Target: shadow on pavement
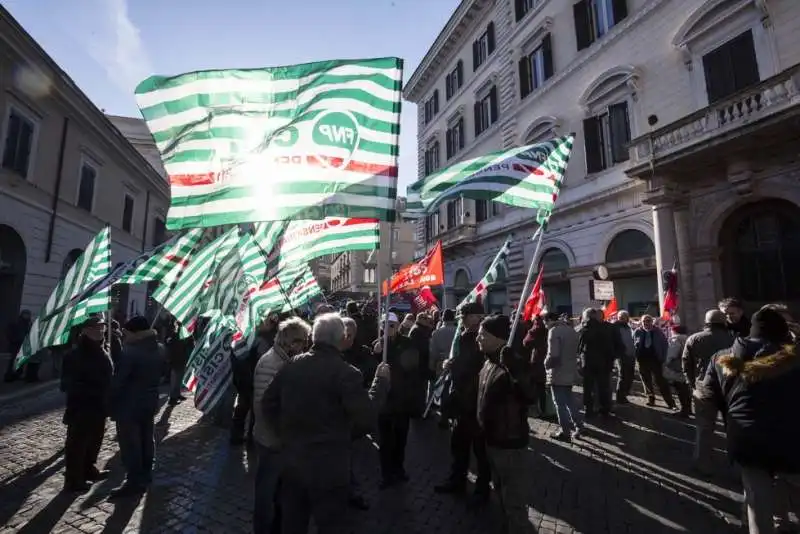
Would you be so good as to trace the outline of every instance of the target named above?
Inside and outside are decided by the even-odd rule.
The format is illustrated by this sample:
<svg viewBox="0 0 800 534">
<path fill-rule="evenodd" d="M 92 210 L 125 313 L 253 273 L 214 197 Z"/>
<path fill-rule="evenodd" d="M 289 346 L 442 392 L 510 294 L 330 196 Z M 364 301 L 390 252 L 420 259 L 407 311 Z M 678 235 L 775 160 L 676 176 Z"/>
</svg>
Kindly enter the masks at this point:
<svg viewBox="0 0 800 534">
<path fill-rule="evenodd" d="M 46 459 L 39 462 L 33 467 L 23 471 L 0 482 L 0 525 L 7 524 L 31 494 L 51 477 L 60 470 L 63 465 L 63 445 L 59 450 Z M 46 529 L 39 532 L 47 532 Z"/>
<path fill-rule="evenodd" d="M 39 534 L 53 531 L 55 526 L 58 524 L 62 517 L 79 495 L 74 493 L 61 492 L 57 495 L 42 509 L 18 531 L 18 534 Z"/>
</svg>

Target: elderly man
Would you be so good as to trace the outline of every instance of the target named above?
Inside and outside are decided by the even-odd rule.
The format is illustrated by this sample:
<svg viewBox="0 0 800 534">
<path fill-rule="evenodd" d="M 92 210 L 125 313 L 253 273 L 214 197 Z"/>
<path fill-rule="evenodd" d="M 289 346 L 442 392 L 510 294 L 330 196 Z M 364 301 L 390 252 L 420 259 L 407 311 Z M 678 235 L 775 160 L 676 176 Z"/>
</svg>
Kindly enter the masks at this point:
<svg viewBox="0 0 800 534">
<path fill-rule="evenodd" d="M 706 312 L 703 330 L 690 336 L 685 343 L 682 356 L 682 364 L 684 376 L 689 387 L 693 389 L 703 380 L 713 356 L 720 351 L 732 348 L 734 337 L 727 327 L 725 314 L 719 310 L 713 309 Z M 694 464 L 694 469 L 700 472 L 707 472 L 708 461 L 711 457 L 712 451 L 712 441 L 719 409 L 715 403 L 701 397 L 694 400 L 696 431 L 693 456 Z"/>
<path fill-rule="evenodd" d="M 626 404 L 629 402 L 627 398 L 630 393 L 634 378 L 636 366 L 636 362 L 634 353 L 633 332 L 630 326 L 630 317 L 628 311 L 622 310 L 617 314 L 616 319 L 612 324 L 619 336 L 621 343 L 620 347 L 624 349 L 622 353 L 618 354 L 619 378 L 617 385 L 616 396 L 616 400 L 617 404 Z"/>
<path fill-rule="evenodd" d="M 329 313 L 317 317 L 312 328 L 312 346 L 309 352 L 297 356 L 284 366 L 267 388 L 262 403 L 265 419 L 280 440 L 282 467 L 280 500 L 282 517 L 281 534 L 306 534 L 312 516 L 320 534 L 340 531 L 342 516 L 347 507 L 350 482 L 352 436 L 365 434 L 375 427 L 378 413 L 388 393 L 390 375 L 389 366 L 383 363 L 377 367 L 375 379 L 369 391 L 365 390 L 361 373 L 343 360 L 341 350 L 345 335 L 345 326 L 339 313 Z"/>
<path fill-rule="evenodd" d="M 266 534 L 279 531 L 279 524 L 275 521 L 274 505 L 280 474 L 280 443 L 275 429 L 270 426 L 264 418 L 261 404 L 265 391 L 282 367 L 294 356 L 301 353 L 305 348 L 311 328 L 301 319 L 296 317 L 284 321 L 278 325 L 272 347 L 260 357 L 254 371 L 253 389 L 254 437 L 257 450 L 257 466 L 255 476 L 253 530 L 254 534 Z"/>
</svg>

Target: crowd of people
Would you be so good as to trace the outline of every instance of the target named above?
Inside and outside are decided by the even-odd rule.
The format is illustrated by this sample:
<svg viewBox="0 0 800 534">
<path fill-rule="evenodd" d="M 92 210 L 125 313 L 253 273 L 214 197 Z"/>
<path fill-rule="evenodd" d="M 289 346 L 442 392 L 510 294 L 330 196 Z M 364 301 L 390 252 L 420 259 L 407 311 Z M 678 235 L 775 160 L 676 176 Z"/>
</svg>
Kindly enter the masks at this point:
<svg viewBox="0 0 800 534">
<path fill-rule="evenodd" d="M 768 305 L 748 319 L 738 301 L 728 298 L 706 314 L 703 329 L 688 336 L 687 329 L 644 315 L 634 322 L 625 310 L 606 318 L 602 310 L 586 309 L 577 322 L 555 313 L 544 313 L 512 332 L 513 316 L 486 313 L 482 304 L 474 303 L 440 312 L 400 316 L 394 308 L 381 317 L 364 313 L 364 306 L 350 301 L 340 313 L 328 305 L 319 306 L 314 317 L 270 314 L 260 325 L 250 353 L 232 360 L 236 399 L 231 419 L 231 444 L 253 446 L 256 452 L 253 523 L 254 533 L 306 534 L 312 518 L 319 533 L 335 532 L 349 509 L 368 509 L 351 466 L 355 441 L 369 436 L 378 444 L 382 489 L 406 483 L 405 454 L 410 425 L 428 415 L 427 402 L 435 396 L 440 426 L 450 429 L 452 463 L 448 477 L 433 489 L 441 494 L 466 494 L 471 456 L 475 456 L 476 480 L 466 506 L 481 507 L 489 504 L 492 487 L 498 493 L 508 533 L 522 529 L 529 519 L 523 488 L 528 474 L 516 470 L 530 440 L 529 417 L 553 418 L 559 429 L 547 438 L 569 443 L 586 435 L 585 420 L 613 418 L 616 405 L 629 403 L 637 368 L 648 406 L 655 406 L 657 394 L 678 418 L 694 418 L 696 429 L 693 463 L 699 475 L 708 475 L 714 430 L 720 413 L 725 424 L 729 457 L 741 472 L 750 534 L 762 534 L 786 525 L 796 511 L 800 440 L 791 402 L 800 390 L 800 362 L 794 350 L 799 329 L 784 305 Z M 80 492 L 108 474 L 95 467 L 108 415 L 115 421 L 127 481 L 111 495 L 115 498 L 145 492 L 152 478 L 154 453 L 153 424 L 166 360 L 171 373 L 170 404 L 182 402 L 181 379 L 193 340 L 181 340 L 175 321 L 162 322 L 157 333 L 143 317 L 135 317 L 121 326 L 94 317 L 76 329 L 72 349 L 65 358 L 62 386 L 67 395 L 66 489 Z M 583 410 L 579 407 L 574 385 L 582 386 Z M 388 343 L 384 354 L 384 325 Z"/>
</svg>

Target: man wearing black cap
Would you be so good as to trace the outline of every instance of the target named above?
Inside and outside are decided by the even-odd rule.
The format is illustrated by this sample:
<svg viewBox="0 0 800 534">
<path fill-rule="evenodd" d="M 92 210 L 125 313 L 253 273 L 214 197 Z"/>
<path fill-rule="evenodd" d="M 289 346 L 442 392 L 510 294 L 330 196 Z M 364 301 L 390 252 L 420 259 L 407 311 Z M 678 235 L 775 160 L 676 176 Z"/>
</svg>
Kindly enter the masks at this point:
<svg viewBox="0 0 800 534">
<path fill-rule="evenodd" d="M 694 395 L 706 395 L 717 401 L 725 413 L 727 448 L 730 459 L 741 466 L 750 533 L 774 532 L 773 509 L 775 503 L 787 504 L 786 495 L 777 495 L 774 484 L 774 475 L 797 475 L 800 471 L 800 427 L 797 423 L 797 407 L 800 402 L 800 358 L 792 341 L 787 322 L 777 310 L 763 308 L 753 315 L 749 338 L 736 338 L 732 348 L 724 350 L 714 356 L 702 384 Z"/>
<path fill-rule="evenodd" d="M 65 446 L 65 491 L 85 491 L 89 489 L 88 483 L 106 478 L 108 471 L 99 471 L 95 465 L 101 448 L 109 406 L 108 400 L 112 377 L 113 365 L 109 354 L 103 347 L 106 323 L 96 316 L 88 319 L 76 329 L 79 333 L 74 348 L 65 355 L 62 373 L 61 389 L 66 393 L 66 408 L 63 421 L 67 426 L 67 434 Z"/>
<path fill-rule="evenodd" d="M 522 483 L 527 475 L 519 469 L 524 464 L 530 430 L 527 419 L 527 405 L 532 396 L 530 374 L 527 359 L 519 356 L 507 345 L 510 337 L 511 323 L 507 315 L 492 315 L 482 320 L 478 333 L 477 342 L 486 359 L 479 376 L 477 407 L 477 421 L 485 438 L 492 472 L 505 514 L 505 532 L 516 532 L 528 526 L 527 506 L 524 499 L 525 493 Z"/>
<path fill-rule="evenodd" d="M 491 472 L 486 450 L 486 444 L 477 421 L 477 396 L 479 376 L 485 359 L 477 344 L 478 329 L 484 314 L 484 307 L 478 303 L 469 303 L 460 308 L 462 328 L 458 341 L 458 352 L 456 357 L 446 360 L 442 366 L 445 371 L 450 370 L 452 382 L 451 390 L 442 408 L 443 415 L 456 420 L 451 435 L 451 450 L 453 457 L 452 469 L 448 482 L 434 488 L 437 493 L 461 493 L 465 492 L 470 459 L 470 450 L 474 451 L 478 469 L 475 491 L 476 503 L 486 502 L 489 497 Z"/>
<path fill-rule="evenodd" d="M 155 447 L 153 432 L 154 428 L 154 418 L 158 408 L 159 387 L 161 379 L 161 372 L 165 357 L 157 339 L 156 331 L 151 329 L 148 320 L 141 316 L 135 316 L 124 325 L 124 345 L 114 377 L 112 389 L 112 414 L 117 423 L 120 452 L 127 475 L 125 483 L 120 487 L 112 491 L 112 497 L 120 497 L 139 494 L 145 491 L 151 481 Z"/>
</svg>

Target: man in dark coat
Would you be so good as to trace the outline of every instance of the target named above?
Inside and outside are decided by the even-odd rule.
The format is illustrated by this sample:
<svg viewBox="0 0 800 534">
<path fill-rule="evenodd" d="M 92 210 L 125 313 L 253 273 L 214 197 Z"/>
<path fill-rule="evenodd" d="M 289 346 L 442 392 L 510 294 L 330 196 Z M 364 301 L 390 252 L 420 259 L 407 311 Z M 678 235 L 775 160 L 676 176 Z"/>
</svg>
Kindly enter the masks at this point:
<svg viewBox="0 0 800 534">
<path fill-rule="evenodd" d="M 470 451 L 474 452 L 477 461 L 478 473 L 475 489 L 475 502 L 479 504 L 487 501 L 489 497 L 491 475 L 485 440 L 477 421 L 477 397 L 479 377 L 485 358 L 477 345 L 477 333 L 485 311 L 480 303 L 469 303 L 460 308 L 462 331 L 459 335 L 457 356 L 444 361 L 443 369 L 450 372 L 452 381 L 451 390 L 442 408 L 444 415 L 455 420 L 451 436 L 451 449 L 453 460 L 450 476 L 447 482 L 434 488 L 437 493 L 453 494 L 465 492 L 470 460 Z"/>
<path fill-rule="evenodd" d="M 392 381 L 386 402 L 378 418 L 378 437 L 382 476 L 381 488 L 385 488 L 409 480 L 404 467 L 405 452 L 411 417 L 420 414 L 424 408 L 424 380 L 419 353 L 412 341 L 399 333 L 399 321 L 396 314 L 389 312 L 388 323 L 388 334 L 389 342 L 387 356 L 387 363 L 391 371 Z M 383 345 L 379 342 L 375 344 L 374 349 L 378 358 Z"/>
<path fill-rule="evenodd" d="M 154 430 L 154 418 L 158 409 L 159 386 L 165 357 L 162 346 L 158 343 L 156 331 L 150 329 L 149 321 L 145 317 L 135 316 L 124 325 L 124 346 L 114 376 L 112 386 L 112 415 L 117 423 L 120 452 L 127 476 L 124 484 L 112 491 L 112 498 L 142 494 L 152 481 L 152 471 L 155 451 Z"/>
<path fill-rule="evenodd" d="M 523 340 L 523 346 L 526 352 L 530 354 L 531 376 L 534 389 L 535 402 L 539 412 L 539 417 L 546 417 L 547 413 L 547 397 L 546 374 L 544 363 L 548 350 L 548 331 L 541 316 L 536 316 L 533 321 L 532 326 Z"/>
<path fill-rule="evenodd" d="M 252 445 L 253 439 L 254 417 L 252 412 L 254 375 L 255 369 L 260 357 L 272 347 L 277 331 L 278 323 L 276 315 L 272 314 L 259 324 L 257 339 L 248 353 L 240 357 L 235 356 L 232 352 L 230 356 L 232 365 L 233 384 L 237 394 L 232 417 L 230 441 L 232 445 L 242 445 L 246 442 Z"/>
<path fill-rule="evenodd" d="M 95 466 L 101 448 L 109 409 L 109 397 L 111 386 L 113 366 L 110 356 L 103 346 L 106 324 L 97 317 L 91 317 L 78 328 L 78 338 L 74 346 L 65 356 L 62 371 L 61 390 L 66 393 L 66 407 L 64 415 L 64 422 L 67 426 L 67 434 L 65 447 L 65 490 L 82 492 L 89 489 L 88 483 L 106 478 L 109 472 L 100 470 Z"/>
<path fill-rule="evenodd" d="M 599 413 L 604 416 L 610 415 L 612 406 L 611 375 L 616 352 L 619 344 L 617 331 L 610 325 L 598 319 L 598 311 L 590 308 L 583 312 L 583 320 L 579 333 L 579 346 L 578 350 L 581 362 L 583 375 L 583 392 L 585 411 L 585 416 L 590 417 L 595 414 L 595 390 L 598 395 Z"/>
<path fill-rule="evenodd" d="M 282 468 L 280 497 L 281 501 L 281 534 L 306 534 L 312 516 L 319 534 L 340 533 L 349 492 L 352 439 L 372 431 L 389 386 L 390 374 L 389 365 L 378 365 L 375 379 L 369 391 L 364 390 L 361 373 L 343 360 L 340 348 L 345 334 L 344 324 L 339 314 L 326 314 L 316 318 L 312 333 L 313 344 L 309 352 L 295 357 L 283 366 L 266 390 L 262 403 L 264 416 L 271 428 L 276 429 L 281 445 Z"/>
<path fill-rule="evenodd" d="M 753 315 L 751 330 L 747 338 L 737 338 L 732 348 L 724 350 L 714 356 L 703 381 L 695 391 L 696 396 L 714 399 L 725 413 L 727 450 L 731 460 L 741 467 L 745 502 L 751 532 L 774 532 L 773 512 L 788 512 L 775 509 L 775 503 L 788 504 L 787 495 L 778 495 L 776 488 L 786 489 L 784 485 L 774 485 L 775 475 L 795 476 L 800 473 L 800 428 L 797 423 L 797 406 L 800 401 L 800 357 L 792 340 L 786 321 L 778 311 L 771 309 L 762 309 Z"/>
<path fill-rule="evenodd" d="M 505 530 L 512 532 L 521 532 L 529 527 L 525 486 L 527 475 L 520 467 L 525 464 L 530 429 L 527 418 L 527 405 L 533 397 L 529 360 L 515 353 L 512 348 L 506 346 L 510 336 L 511 322 L 506 315 L 492 315 L 482 320 L 477 339 L 480 349 L 487 357 L 479 376 L 477 420 L 484 435 L 495 481 L 495 487 L 500 496 L 505 514 Z"/>
<path fill-rule="evenodd" d="M 190 336 L 184 339 L 180 339 L 180 328 L 178 323 L 173 319 L 170 328 L 171 331 L 166 339 L 165 347 L 166 346 L 168 362 L 170 367 L 170 382 L 169 405 L 174 406 L 186 399 L 182 394 L 182 383 L 186 365 L 194 347 L 194 339 Z"/>
<path fill-rule="evenodd" d="M 725 314 L 728 330 L 736 337 L 748 337 L 751 325 L 750 319 L 745 315 L 743 305 L 739 299 L 733 298 L 724 298 L 718 305 L 719 309 Z"/>
</svg>

